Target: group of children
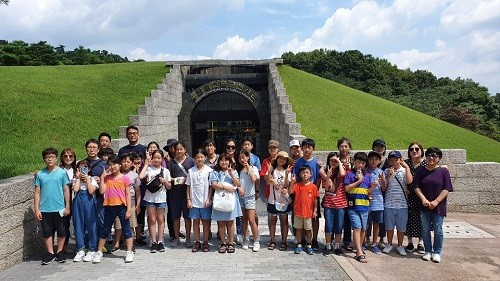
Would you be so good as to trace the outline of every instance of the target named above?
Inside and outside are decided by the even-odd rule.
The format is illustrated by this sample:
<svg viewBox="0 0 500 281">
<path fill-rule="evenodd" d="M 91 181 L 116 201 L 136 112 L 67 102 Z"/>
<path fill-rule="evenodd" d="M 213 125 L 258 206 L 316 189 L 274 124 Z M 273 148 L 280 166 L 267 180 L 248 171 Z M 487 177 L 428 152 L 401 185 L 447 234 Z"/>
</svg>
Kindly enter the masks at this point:
<svg viewBox="0 0 500 281">
<path fill-rule="evenodd" d="M 48 254 L 41 263 L 47 264 L 54 260 L 65 263 L 63 248 L 68 229 L 66 217 L 72 213 L 77 251 L 72 261 L 101 262 L 106 243 L 114 224 L 115 242 L 112 252 L 120 249 L 122 235 L 126 249 L 125 262 L 132 262 L 134 258 L 133 244 L 143 245 L 141 216 L 147 215 L 151 254 L 165 251 L 164 240 L 165 216 L 167 211 L 172 220 L 173 228 L 170 247 L 177 247 L 180 242 L 180 219 L 183 218 L 186 232 L 186 246 L 193 252 L 209 252 L 210 226 L 212 220 L 217 221 L 218 237 L 221 242 L 217 252 L 222 253 L 235 253 L 235 219 L 242 218 L 242 249 L 260 251 L 260 237 L 256 212 L 256 202 L 260 196 L 260 178 L 265 183 L 263 200 L 267 206 L 270 233 L 269 250 L 275 250 L 276 225 L 279 217 L 281 232 L 280 251 L 288 249 L 287 237 L 289 229 L 288 215 L 292 212 L 292 230 L 297 241 L 293 252 L 312 254 L 318 249 L 318 233 L 321 206 L 324 210 L 326 242 L 324 255 L 341 254 L 341 239 L 344 234 L 344 249 L 350 249 L 351 228 L 356 261 L 366 262 L 364 242 L 369 220 L 373 226 L 373 252 L 381 253 L 376 242 L 382 222 L 387 230 L 388 245 L 382 251 L 388 254 L 391 250 L 395 227 L 397 231 L 398 251 L 402 256 L 406 253 L 402 245 L 407 221 L 407 184 L 412 183 L 412 174 L 398 151 L 388 153 L 388 166 L 384 172 L 380 167 L 383 155 L 374 151 L 369 153 L 359 152 L 350 157 L 351 142 L 345 137 L 336 144 L 340 151 L 330 153 L 322 166 L 314 156 L 315 142 L 311 139 L 291 140 L 289 153 L 280 150 L 279 141 L 271 140 L 268 144 L 269 157 L 262 162 L 252 153 L 253 141 L 249 136 L 243 140 L 241 152 L 235 154 L 236 142 L 230 139 L 225 142 L 226 153 L 215 154 L 215 142 L 208 140 L 189 157 L 186 152 L 186 145 L 181 141 L 175 141 L 166 146 L 167 154 L 162 151 L 157 143 L 149 143 L 143 158 L 137 151 L 115 155 L 99 141 L 92 139 L 86 142 L 87 158 L 76 163 L 74 150 L 66 149 L 61 153 L 61 167 L 57 166 L 57 150 L 49 148 L 41 152 L 47 168 L 35 173 L 35 218 L 41 221 L 44 240 Z M 52 236 L 57 232 L 57 251 L 54 252 Z M 324 195 L 320 203 L 319 188 L 324 188 Z M 192 227 L 194 236 L 194 244 L 190 241 Z M 130 130 L 138 135 L 138 129 L 133 126 Z M 250 248 L 250 232 L 253 238 L 253 246 Z M 203 237 L 201 237 L 200 223 L 203 229 Z M 107 133 L 103 138 L 111 140 Z M 150 189 L 154 183 L 159 186 Z"/>
</svg>

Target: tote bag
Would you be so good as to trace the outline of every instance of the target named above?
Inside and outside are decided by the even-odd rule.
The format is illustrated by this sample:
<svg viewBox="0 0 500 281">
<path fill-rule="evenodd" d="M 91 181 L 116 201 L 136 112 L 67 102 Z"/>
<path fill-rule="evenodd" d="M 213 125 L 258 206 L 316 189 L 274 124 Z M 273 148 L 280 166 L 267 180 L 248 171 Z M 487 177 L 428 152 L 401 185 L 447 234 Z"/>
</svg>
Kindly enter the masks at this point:
<svg viewBox="0 0 500 281">
<path fill-rule="evenodd" d="M 218 211 L 227 212 L 231 212 L 234 210 L 235 206 L 235 196 L 233 191 L 229 192 L 225 190 L 216 190 L 214 194 L 213 205 L 213 209 Z M 225 183 L 222 184 L 226 185 Z"/>
</svg>

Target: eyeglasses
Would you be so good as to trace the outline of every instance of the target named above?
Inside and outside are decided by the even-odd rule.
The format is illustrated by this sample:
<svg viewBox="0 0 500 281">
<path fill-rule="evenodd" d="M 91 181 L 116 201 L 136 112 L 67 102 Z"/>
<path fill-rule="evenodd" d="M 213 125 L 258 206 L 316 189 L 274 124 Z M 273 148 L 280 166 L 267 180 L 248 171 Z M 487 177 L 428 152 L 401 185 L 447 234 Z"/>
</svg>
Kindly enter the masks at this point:
<svg viewBox="0 0 500 281">
<path fill-rule="evenodd" d="M 420 151 L 420 148 L 418 147 L 412 147 L 408 149 L 410 150 L 408 151 L 412 152 L 415 151 L 416 152 Z"/>
<path fill-rule="evenodd" d="M 235 146 L 228 145 L 227 144 L 226 149 L 234 149 L 237 147 Z"/>
<path fill-rule="evenodd" d="M 439 158 L 439 155 L 435 153 L 432 153 L 426 156 L 429 158 Z"/>
<path fill-rule="evenodd" d="M 63 158 L 74 158 L 74 155 L 63 155 Z"/>
<path fill-rule="evenodd" d="M 86 148 L 90 150 L 96 150 L 100 147 L 96 146 L 87 146 Z"/>
</svg>

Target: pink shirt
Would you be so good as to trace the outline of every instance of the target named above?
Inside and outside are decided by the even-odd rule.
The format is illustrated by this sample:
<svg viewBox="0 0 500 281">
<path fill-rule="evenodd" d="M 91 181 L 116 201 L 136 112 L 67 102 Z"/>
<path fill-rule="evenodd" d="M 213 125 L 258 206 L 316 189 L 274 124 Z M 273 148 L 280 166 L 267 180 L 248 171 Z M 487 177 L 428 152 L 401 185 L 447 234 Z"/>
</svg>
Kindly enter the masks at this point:
<svg viewBox="0 0 500 281">
<path fill-rule="evenodd" d="M 131 180 L 127 176 L 123 175 L 120 178 L 116 179 L 109 175 L 104 178 L 104 180 L 106 187 L 106 191 L 104 195 L 104 199 L 103 206 L 118 206 L 122 205 L 127 206 L 127 202 L 126 191 L 131 184 Z"/>
</svg>

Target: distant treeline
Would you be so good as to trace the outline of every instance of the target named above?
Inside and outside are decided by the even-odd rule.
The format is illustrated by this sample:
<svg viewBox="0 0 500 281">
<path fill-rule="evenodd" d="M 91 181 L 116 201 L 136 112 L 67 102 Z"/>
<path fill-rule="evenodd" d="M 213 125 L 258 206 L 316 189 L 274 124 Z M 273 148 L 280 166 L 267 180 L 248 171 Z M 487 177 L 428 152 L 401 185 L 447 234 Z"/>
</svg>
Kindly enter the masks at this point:
<svg viewBox="0 0 500 281">
<path fill-rule="evenodd" d="M 120 56 L 109 52 L 105 50 L 91 50 L 82 46 L 70 51 L 66 51 L 64 45 L 60 45 L 56 47 L 51 46 L 45 41 L 41 41 L 37 43 L 27 43 L 21 40 L 17 40 L 10 42 L 0 39 L 0 65 L 7 66 L 30 66 L 53 65 L 78 65 L 99 64 L 116 63 L 129 62 L 127 57 L 123 58 Z"/>
<path fill-rule="evenodd" d="M 489 94 L 487 88 L 470 79 L 451 79 L 447 77 L 438 78 L 429 71 L 421 70 L 399 69 L 386 60 L 363 54 L 357 50 L 341 52 L 333 50 L 318 49 L 310 52 L 301 52 L 296 54 L 289 52 L 282 55 L 285 64 L 371 94 L 394 102 L 470 130 L 500 141 L 500 93 L 496 93 L 494 97 Z M 421 129 L 425 130 L 425 123 Z"/>
</svg>

